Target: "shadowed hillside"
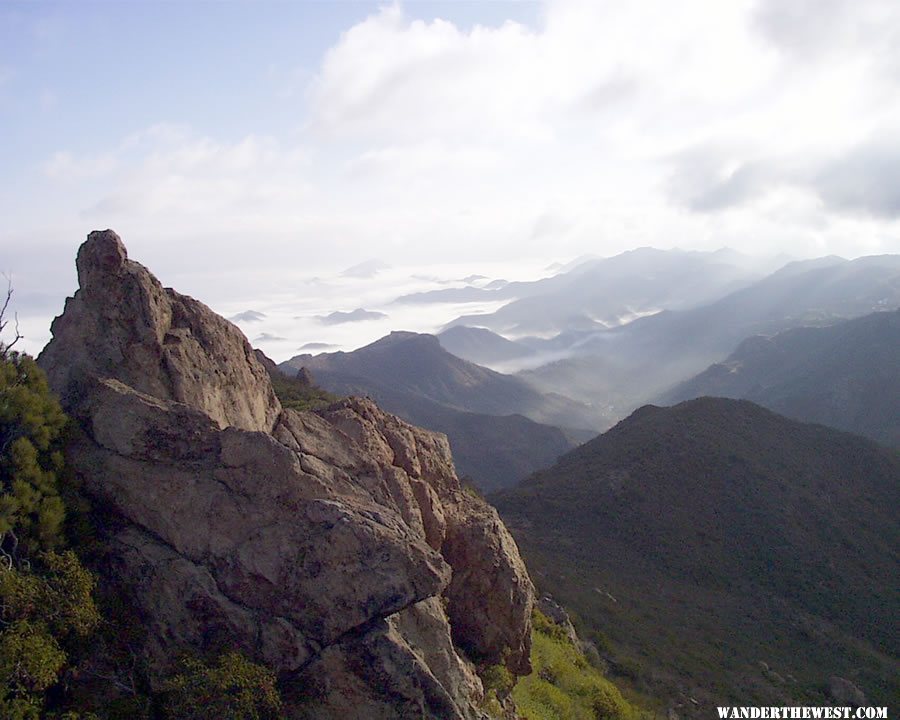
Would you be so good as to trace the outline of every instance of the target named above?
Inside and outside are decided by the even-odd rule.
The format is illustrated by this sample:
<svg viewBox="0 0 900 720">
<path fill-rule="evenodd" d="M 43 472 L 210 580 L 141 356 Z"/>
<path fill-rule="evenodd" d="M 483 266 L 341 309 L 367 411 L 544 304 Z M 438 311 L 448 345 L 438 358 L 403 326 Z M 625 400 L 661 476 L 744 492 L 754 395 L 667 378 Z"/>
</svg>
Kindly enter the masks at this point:
<svg viewBox="0 0 900 720">
<path fill-rule="evenodd" d="M 350 353 L 342 352 L 297 356 L 281 364 L 295 370 L 305 366 L 310 369 L 326 389 L 342 392 L 335 386 L 343 382 L 369 382 L 376 385 L 385 385 L 459 410 L 496 415 L 521 414 L 538 422 L 577 427 L 589 426 L 589 408 L 566 397 L 538 392 L 522 380 L 493 371 L 457 357 L 444 350 L 436 336 L 407 332 L 393 332 L 373 343 Z"/>
<path fill-rule="evenodd" d="M 442 347 L 452 354 L 471 362 L 489 366 L 493 366 L 512 361 L 519 361 L 533 354 L 533 350 L 527 347 L 509 340 L 485 328 L 462 326 L 454 326 L 438 334 L 438 338 Z"/>
<path fill-rule="evenodd" d="M 576 611 L 606 645 L 611 666 L 638 686 L 674 699 L 690 696 L 699 701 L 698 718 L 717 700 L 739 700 L 743 704 L 821 704 L 827 700 L 824 689 L 833 675 L 851 680 L 872 699 L 884 703 L 898 698 L 898 623 L 900 534 L 895 513 L 900 497 L 900 455 L 864 439 L 820 426 L 797 423 L 745 401 L 704 398 L 669 408 L 643 407 L 613 429 L 563 457 L 557 465 L 492 498 L 514 532 L 539 586 Z"/>
</svg>

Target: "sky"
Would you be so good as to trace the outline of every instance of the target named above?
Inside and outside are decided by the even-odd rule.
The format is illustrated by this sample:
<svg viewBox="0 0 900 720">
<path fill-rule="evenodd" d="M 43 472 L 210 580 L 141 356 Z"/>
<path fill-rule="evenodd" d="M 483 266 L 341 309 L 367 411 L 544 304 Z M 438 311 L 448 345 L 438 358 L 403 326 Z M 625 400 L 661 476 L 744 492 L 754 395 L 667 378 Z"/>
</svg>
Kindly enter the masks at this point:
<svg viewBox="0 0 900 720">
<path fill-rule="evenodd" d="M 894 0 L 632 0 L 549 0 L 538 2 L 22 2 L 0 0 L 0 270 L 11 276 L 27 349 L 36 352 L 49 337 L 49 322 L 75 288 L 74 253 L 89 231 L 110 227 L 122 235 L 131 256 L 151 268 L 163 281 L 225 313 L 277 304 L 286 319 L 295 304 L 306 314 L 353 309 L 429 268 L 444 267 L 448 277 L 490 267 L 494 276 L 531 277 L 535 268 L 583 254 L 610 255 L 639 246 L 709 250 L 727 246 L 749 253 L 847 257 L 900 251 L 900 5 Z M 351 287 L 340 270 L 376 258 L 394 270 Z"/>
</svg>

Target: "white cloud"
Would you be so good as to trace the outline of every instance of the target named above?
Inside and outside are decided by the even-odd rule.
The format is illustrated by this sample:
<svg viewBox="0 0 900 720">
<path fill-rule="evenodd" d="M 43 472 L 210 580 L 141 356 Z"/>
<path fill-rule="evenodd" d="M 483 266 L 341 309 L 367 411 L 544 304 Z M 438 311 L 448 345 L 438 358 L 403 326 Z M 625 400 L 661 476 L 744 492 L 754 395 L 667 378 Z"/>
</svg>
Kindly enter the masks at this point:
<svg viewBox="0 0 900 720">
<path fill-rule="evenodd" d="M 548 0 L 536 27 L 513 22 L 465 29 L 443 19 L 415 20 L 396 5 L 381 9 L 342 33 L 313 74 L 272 66 L 263 80 L 272 88 L 272 107 L 298 104 L 297 130 L 290 133 L 248 127 L 231 135 L 200 124 L 158 124 L 84 152 L 62 147 L 40 159 L 47 186 L 38 190 L 58 221 L 47 235 L 73 244 L 94 226 L 118 228 L 136 256 L 199 297 L 239 295 L 250 303 L 260 288 L 289 287 L 298 268 L 343 267 L 375 254 L 390 263 L 540 258 L 541 264 L 585 253 L 609 254 L 640 245 L 779 251 L 795 254 L 900 252 L 896 193 L 879 185 L 897 178 L 900 117 L 900 10 L 893 0 L 758 0 L 611 1 Z M 36 222 L 10 201 L 6 221 L 20 235 L 34 236 Z"/>
<path fill-rule="evenodd" d="M 753 11 L 752 20 L 761 33 L 781 51 L 809 61 L 821 60 L 823 56 L 855 54 L 863 48 L 877 66 L 890 67 L 892 62 L 883 63 L 890 55 L 896 60 L 898 52 L 900 9 L 893 0 L 794 0 L 787 2 L 780 0 L 760 0 Z"/>
<path fill-rule="evenodd" d="M 58 181 L 74 181 L 111 175 L 116 168 L 117 164 L 116 156 L 110 152 L 105 152 L 94 155 L 80 156 L 76 158 L 70 151 L 59 151 L 54 153 L 44 165 L 44 172 L 50 179 Z"/>
<path fill-rule="evenodd" d="M 376 142 L 415 142 L 435 137 L 506 143 L 516 139 L 567 140 L 563 133 L 574 123 L 591 123 L 591 117 L 579 117 L 579 110 L 601 110 L 620 101 L 645 124 L 655 125 L 654 112 L 667 111 L 659 119 L 671 124 L 691 108 L 701 110 L 733 102 L 762 87 L 774 68 L 775 53 L 765 53 L 762 40 L 747 26 L 743 4 L 691 0 L 679 4 L 677 22 L 671 21 L 672 4 L 655 0 L 631 3 L 563 2 L 548 3 L 544 25 L 536 31 L 511 21 L 495 29 L 478 26 L 466 32 L 439 18 L 429 23 L 408 19 L 397 6 L 386 8 L 349 30 L 327 54 L 311 90 L 312 128 L 324 136 Z"/>
<path fill-rule="evenodd" d="M 328 53 L 310 90 L 311 132 L 321 142 L 341 142 L 360 150 L 353 171 L 376 166 L 383 178 L 411 177 L 405 196 L 436 215 L 453 210 L 478 213 L 489 233 L 496 214 L 506 213 L 510 225 L 526 214 L 532 227 L 540 219 L 538 208 L 563 204 L 582 233 L 566 233 L 568 243 L 586 242 L 591 231 L 607 252 L 618 248 L 609 238 L 620 233 L 626 246 L 641 240 L 664 246 L 677 234 L 689 245 L 727 227 L 730 241 L 746 247 L 771 226 L 770 211 L 799 224 L 787 230 L 797 238 L 813 230 L 828 250 L 859 254 L 840 231 L 829 245 L 830 220 L 836 227 L 847 204 L 821 202 L 820 170 L 834 156 L 864 143 L 900 122 L 900 97 L 895 76 L 874 70 L 891 67 L 899 56 L 897 4 L 867 0 L 858 6 L 848 0 L 795 4 L 802 10 L 784 10 L 784 3 L 692 0 L 674 6 L 661 0 L 620 3 L 562 0 L 546 3 L 543 24 L 536 29 L 513 23 L 464 31 L 441 19 L 425 22 L 408 18 L 397 5 L 388 7 L 347 31 Z M 487 149 L 492 161 L 483 168 L 449 167 L 429 147 L 475 156 Z M 811 225 L 808 210 L 812 202 L 822 215 Z M 703 215 L 732 215 L 712 222 Z M 398 201 L 379 187 L 377 196 Z M 701 216 L 680 213 L 679 205 Z M 785 242 L 784 228 L 775 234 Z"/>
<path fill-rule="evenodd" d="M 44 167 L 48 175 L 58 180 L 104 177 L 106 181 L 99 186 L 100 194 L 81 213 L 85 220 L 103 219 L 170 224 L 178 220 L 182 230 L 196 229 L 202 231 L 251 225 L 271 211 L 274 223 L 283 220 L 292 203 L 301 203 L 307 190 L 305 153 L 298 147 L 286 147 L 272 137 L 248 135 L 234 142 L 221 142 L 179 126 L 158 125 L 124 138 L 114 150 L 92 155 L 76 156 L 68 152 L 56 152 Z"/>
<path fill-rule="evenodd" d="M 445 20 L 436 19 L 429 23 L 408 20 L 398 6 L 386 8 L 344 33 L 339 43 L 326 54 L 320 72 L 310 88 L 311 130 L 322 137 L 354 137 L 382 142 L 415 142 L 439 136 L 443 141 L 478 136 L 541 134 L 542 130 L 534 121 L 543 88 L 535 88 L 533 75 L 539 60 L 538 36 L 524 26 L 510 22 L 496 29 L 477 26 L 467 34 Z M 515 64 L 527 59 L 525 66 Z"/>
<path fill-rule="evenodd" d="M 864 143 L 900 121 L 900 100 L 889 74 L 872 75 L 872 66 L 885 67 L 893 23 L 885 21 L 889 3 L 828 0 L 820 12 L 809 6 L 800 14 L 774 2 L 686 0 L 676 8 L 663 0 L 641 0 L 631 3 L 561 0 L 547 2 L 538 28 L 513 22 L 465 30 L 446 20 L 413 20 L 397 5 L 385 7 L 343 33 L 308 84 L 306 122 L 293 138 L 251 134 L 227 141 L 188 127 L 157 125 L 123 140 L 116 148 L 81 157 L 60 151 L 44 167 L 54 179 L 93 179 L 99 191 L 81 215 L 85 221 L 139 221 L 178 236 L 248 232 L 327 243 L 322 252 L 352 262 L 352 251 L 376 242 L 390 255 L 490 254 L 546 252 L 546 209 L 557 209 L 565 218 L 555 249 L 564 253 L 611 252 L 637 244 L 723 244 L 709 236 L 727 225 L 734 244 L 752 243 L 766 225 L 764 213 L 797 201 L 804 193 L 821 200 L 820 168 L 830 159 Z M 835 51 L 813 50 L 811 44 L 827 42 L 802 26 L 801 18 L 813 18 Z M 847 211 L 847 203 L 829 202 L 819 208 L 829 217 Z M 870 34 L 882 38 L 869 47 L 859 39 Z M 807 223 L 806 211 L 787 215 Z M 734 214 L 711 223 L 706 215 Z M 815 231 L 828 235 L 828 226 L 818 223 Z"/>
</svg>

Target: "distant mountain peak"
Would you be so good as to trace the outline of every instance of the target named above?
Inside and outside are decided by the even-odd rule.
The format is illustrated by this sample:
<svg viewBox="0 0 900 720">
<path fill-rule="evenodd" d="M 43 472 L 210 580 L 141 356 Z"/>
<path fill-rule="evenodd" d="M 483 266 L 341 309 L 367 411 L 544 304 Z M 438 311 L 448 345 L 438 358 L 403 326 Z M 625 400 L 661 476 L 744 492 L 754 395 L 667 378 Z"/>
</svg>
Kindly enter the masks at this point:
<svg viewBox="0 0 900 720">
<path fill-rule="evenodd" d="M 377 347 L 386 347 L 402 343 L 414 342 L 423 346 L 440 347 L 440 343 L 434 335 L 425 333 L 420 333 L 412 331 L 394 330 L 387 335 L 364 347 L 372 348 Z"/>
<path fill-rule="evenodd" d="M 363 279 L 371 278 L 383 271 L 390 269 L 390 265 L 378 259 L 371 259 L 349 267 L 341 272 L 341 276 Z"/>
<path fill-rule="evenodd" d="M 267 319 L 265 313 L 253 310 L 247 310 L 227 318 L 231 321 L 236 323 L 241 322 L 258 322 Z"/>
<path fill-rule="evenodd" d="M 363 308 L 358 308 L 351 311 L 336 311 L 327 315 L 317 316 L 317 319 L 324 324 L 331 325 L 384 319 L 388 317 L 385 313 L 374 311 L 370 311 Z"/>
</svg>

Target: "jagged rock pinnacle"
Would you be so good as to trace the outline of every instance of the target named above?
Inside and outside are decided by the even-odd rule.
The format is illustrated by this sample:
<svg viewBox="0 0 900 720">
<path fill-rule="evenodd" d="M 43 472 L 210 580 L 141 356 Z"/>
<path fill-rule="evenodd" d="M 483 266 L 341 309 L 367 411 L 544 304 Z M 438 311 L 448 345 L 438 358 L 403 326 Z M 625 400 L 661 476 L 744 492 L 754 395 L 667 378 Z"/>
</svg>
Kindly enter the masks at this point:
<svg viewBox="0 0 900 720">
<path fill-rule="evenodd" d="M 460 488 L 446 437 L 414 427 L 381 411 L 371 400 L 352 398 L 313 414 L 281 409 L 264 367 L 239 329 L 197 301 L 164 288 L 146 268 L 130 259 L 114 231 L 93 232 L 78 252 L 79 290 L 53 324 L 53 338 L 38 360 L 77 426 L 67 459 L 93 503 L 111 519 L 98 531 L 107 555 L 102 582 L 131 603 L 147 627 L 140 653 L 156 683 L 181 653 L 214 653 L 222 642 L 275 669 L 284 680 L 286 719 L 434 718 L 483 720 L 481 683 L 459 646 L 488 664 L 505 663 L 512 672 L 528 672 L 533 587 L 512 539 L 493 508 Z"/>
<path fill-rule="evenodd" d="M 85 289 L 89 287 L 97 277 L 120 275 L 124 269 L 127 261 L 127 251 L 119 236 L 112 230 L 107 229 L 102 231 L 93 231 L 79 249 L 76 261 L 80 288 Z"/>
</svg>

